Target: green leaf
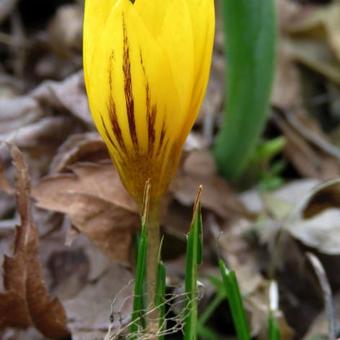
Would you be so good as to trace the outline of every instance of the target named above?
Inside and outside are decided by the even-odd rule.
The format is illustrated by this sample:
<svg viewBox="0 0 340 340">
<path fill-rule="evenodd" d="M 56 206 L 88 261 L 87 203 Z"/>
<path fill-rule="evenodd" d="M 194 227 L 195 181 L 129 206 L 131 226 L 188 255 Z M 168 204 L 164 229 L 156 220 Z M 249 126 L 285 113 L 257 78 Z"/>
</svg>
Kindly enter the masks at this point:
<svg viewBox="0 0 340 340">
<path fill-rule="evenodd" d="M 271 311 L 269 312 L 268 325 L 268 339 L 271 340 L 280 340 L 280 329 L 274 314 L 273 311 Z"/>
<path fill-rule="evenodd" d="M 215 142 L 214 153 L 220 172 L 225 176 L 231 179 L 236 179 L 241 176 L 249 161 L 265 124 L 268 112 L 274 69 L 277 30 L 276 25 L 275 0 L 220 0 L 223 15 L 225 39 L 225 50 L 227 66 L 226 83 L 227 92 L 224 121 L 218 136 Z"/>
<path fill-rule="evenodd" d="M 159 330 L 161 333 L 166 330 L 165 305 L 166 276 L 166 270 L 163 262 L 161 261 L 160 256 L 162 246 L 162 242 L 161 242 L 158 261 L 157 276 L 156 284 L 155 305 L 159 312 Z M 162 335 L 158 337 L 158 340 L 164 340 L 164 335 L 163 337 Z"/>
<path fill-rule="evenodd" d="M 145 328 L 144 307 L 144 294 L 145 278 L 146 268 L 147 246 L 147 237 L 146 226 L 143 222 L 142 228 L 138 242 L 137 262 L 136 269 L 134 292 L 133 308 L 129 339 L 131 340 L 138 339 L 138 334 Z"/>
<path fill-rule="evenodd" d="M 230 308 L 233 320 L 234 325 L 236 330 L 238 340 L 250 340 L 250 334 L 245 311 L 243 304 L 241 295 L 235 272 L 228 270 L 225 265 L 223 261 L 219 260 L 219 265 L 222 278 L 228 298 Z"/>
<path fill-rule="evenodd" d="M 193 219 L 189 233 L 187 237 L 186 265 L 185 278 L 186 308 L 186 314 L 184 328 L 184 340 L 197 340 L 198 318 L 197 304 L 198 296 L 198 288 L 197 284 L 198 274 L 198 266 L 202 261 L 202 222 L 200 205 L 197 200 L 194 210 Z"/>
</svg>

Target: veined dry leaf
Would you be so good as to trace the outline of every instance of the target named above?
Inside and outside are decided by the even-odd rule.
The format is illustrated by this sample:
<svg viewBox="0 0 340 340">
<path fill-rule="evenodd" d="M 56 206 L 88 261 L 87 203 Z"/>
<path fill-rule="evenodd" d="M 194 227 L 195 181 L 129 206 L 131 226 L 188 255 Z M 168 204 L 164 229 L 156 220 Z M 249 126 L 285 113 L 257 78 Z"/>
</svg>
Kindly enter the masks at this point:
<svg viewBox="0 0 340 340">
<path fill-rule="evenodd" d="M 27 166 L 24 161 L 23 156 L 17 147 L 11 145 L 11 153 L 16 169 L 16 194 L 17 208 L 20 214 L 21 224 L 17 229 L 14 248 L 14 255 L 11 257 L 5 257 L 4 264 L 4 282 L 5 292 L 0 293 L 0 330 L 9 327 L 21 327 L 25 328 L 33 325 L 42 333 L 46 336 L 52 338 L 61 338 L 67 336 L 69 333 L 66 326 L 66 317 L 64 309 L 59 300 L 55 298 L 51 299 L 45 286 L 43 279 L 42 271 L 38 256 L 38 234 L 37 229 L 32 219 L 30 197 L 30 184 Z"/>
<path fill-rule="evenodd" d="M 97 132 L 87 132 L 89 133 L 75 134 L 71 135 L 66 141 L 59 149 L 57 153 L 53 159 L 51 163 L 50 169 L 50 173 L 57 173 L 65 170 L 69 166 L 74 163 L 80 162 L 84 160 L 88 162 L 96 162 L 103 159 L 109 159 L 109 155 L 105 144 L 102 139 Z"/>
<path fill-rule="evenodd" d="M 84 85 L 82 72 L 78 72 L 70 76 L 61 82 L 47 81 L 43 83 L 32 92 L 31 96 L 40 103 L 58 109 L 66 109 L 70 113 L 88 126 L 94 126 L 90 116 Z"/>
<path fill-rule="evenodd" d="M 284 154 L 300 173 L 305 176 L 324 180 L 336 177 L 339 173 L 340 169 L 340 154 L 339 149 L 335 148 L 327 139 L 316 124 L 310 117 L 297 113 L 292 113 L 280 110 L 277 110 L 272 116 L 274 123 L 282 132 L 285 138 L 286 142 L 284 150 Z"/>
<path fill-rule="evenodd" d="M 174 180 L 171 186 L 170 190 L 174 197 L 181 203 L 188 206 L 192 205 L 195 199 L 196 191 L 199 185 L 203 185 L 203 190 L 201 200 L 202 207 L 211 210 L 220 217 L 225 219 L 231 217 L 248 214 L 245 208 L 238 198 L 233 192 L 229 185 L 220 177 L 216 173 L 216 169 L 210 152 L 204 151 L 195 151 L 189 154 Z"/>
<path fill-rule="evenodd" d="M 127 262 L 130 257 L 130 248 L 132 240 L 132 235 L 139 225 L 139 221 L 137 212 L 137 208 L 135 203 L 125 190 L 120 181 L 118 173 L 113 167 L 111 162 L 97 164 L 93 163 L 79 163 L 75 164 L 71 167 L 72 173 L 57 174 L 43 179 L 33 190 L 33 196 L 37 201 L 39 207 L 63 213 L 70 217 L 73 224 L 78 230 L 86 235 L 106 254 L 112 259 L 123 262 Z"/>
</svg>

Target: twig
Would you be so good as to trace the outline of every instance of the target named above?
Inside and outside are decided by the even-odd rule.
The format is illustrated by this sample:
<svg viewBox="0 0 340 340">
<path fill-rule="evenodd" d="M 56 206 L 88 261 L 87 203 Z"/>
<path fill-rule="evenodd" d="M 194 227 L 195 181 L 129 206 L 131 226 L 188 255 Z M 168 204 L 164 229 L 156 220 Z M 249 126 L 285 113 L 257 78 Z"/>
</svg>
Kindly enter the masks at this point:
<svg viewBox="0 0 340 340">
<path fill-rule="evenodd" d="M 336 340 L 336 330 L 335 309 L 332 294 L 331 288 L 326 274 L 321 262 L 316 256 L 309 252 L 306 253 L 306 254 L 317 276 L 320 286 L 322 290 L 325 308 L 325 311 L 328 322 L 328 340 Z"/>
</svg>

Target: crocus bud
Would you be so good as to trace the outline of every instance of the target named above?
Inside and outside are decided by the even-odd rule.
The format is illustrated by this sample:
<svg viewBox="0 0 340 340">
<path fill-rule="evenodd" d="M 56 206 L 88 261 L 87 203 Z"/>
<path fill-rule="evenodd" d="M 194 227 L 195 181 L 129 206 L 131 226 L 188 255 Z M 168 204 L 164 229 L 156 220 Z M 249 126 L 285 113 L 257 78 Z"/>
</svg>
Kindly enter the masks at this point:
<svg viewBox="0 0 340 340">
<path fill-rule="evenodd" d="M 149 178 L 151 182 L 151 201 L 158 201 L 166 190 L 176 170 L 182 147 L 198 113 L 207 85 L 211 62 L 215 23 L 214 14 L 214 0 L 85 0 L 84 35 L 84 76 L 90 107 L 96 127 L 104 140 L 126 188 L 139 204 L 142 200 L 145 183 Z"/>
</svg>

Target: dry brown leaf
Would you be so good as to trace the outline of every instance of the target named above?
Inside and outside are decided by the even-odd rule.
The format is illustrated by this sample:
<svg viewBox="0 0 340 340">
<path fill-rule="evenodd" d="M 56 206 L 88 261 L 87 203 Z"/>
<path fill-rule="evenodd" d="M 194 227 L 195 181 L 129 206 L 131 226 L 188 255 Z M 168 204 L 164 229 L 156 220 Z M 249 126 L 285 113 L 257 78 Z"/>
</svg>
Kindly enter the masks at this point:
<svg viewBox="0 0 340 340">
<path fill-rule="evenodd" d="M 130 248 L 132 240 L 132 235 L 139 226 L 139 222 L 136 204 L 125 190 L 120 181 L 118 174 L 110 162 L 96 164 L 94 163 L 77 163 L 71 167 L 72 173 L 54 175 L 46 178 L 39 183 L 33 190 L 33 196 L 37 201 L 37 205 L 42 208 L 60 212 L 69 216 L 73 224 L 78 230 L 86 235 L 106 254 L 112 259 L 123 262 L 127 262 L 130 257 Z"/>
<path fill-rule="evenodd" d="M 303 64 L 326 77 L 336 84 L 340 84 L 340 73 L 339 69 L 340 53 L 340 3 L 336 1 L 327 6 L 305 6 L 296 4 L 292 5 L 287 5 L 288 1 L 280 1 L 280 9 L 286 9 L 290 7 L 294 7 L 294 9 L 285 11 L 283 15 L 284 33 L 286 37 L 281 45 L 290 56 L 290 58 Z"/>
<path fill-rule="evenodd" d="M 69 137 L 66 141 L 59 149 L 57 153 L 54 157 L 51 163 L 50 170 L 51 173 L 57 173 L 62 171 L 72 164 L 83 161 L 92 162 L 96 162 L 105 159 L 110 159 L 105 144 L 99 134 L 95 132 L 90 132 L 88 133 L 78 134 L 74 134 Z"/>
<path fill-rule="evenodd" d="M 302 114 L 295 114 L 280 110 L 272 116 L 274 122 L 281 131 L 284 136 L 286 141 L 284 151 L 286 157 L 303 176 L 321 179 L 328 179 L 336 177 L 339 173 L 340 169 L 340 154 L 338 150 L 327 141 L 327 139 L 312 119 Z"/>
<path fill-rule="evenodd" d="M 23 156 L 17 147 L 11 146 L 11 153 L 17 171 L 16 184 L 16 196 L 17 206 L 20 216 L 21 224 L 17 229 L 13 257 L 5 257 L 4 266 L 4 286 L 6 291 L 0 294 L 0 330 L 9 327 L 28 327 L 33 324 L 42 333 L 46 336 L 52 338 L 59 338 L 67 336 L 69 333 L 66 326 L 66 317 L 64 309 L 58 299 L 50 299 L 42 277 L 42 270 L 38 256 L 38 233 L 33 221 L 31 213 L 30 192 L 30 184 L 27 166 L 24 161 Z"/>
<path fill-rule="evenodd" d="M 309 37 L 326 41 L 340 62 L 340 41 L 339 37 L 340 31 L 340 2 L 335 1 L 327 6 L 317 6 L 309 8 L 309 11 L 303 15 L 296 16 L 295 20 L 291 20 L 289 26 L 287 26 L 287 30 L 290 34 Z M 300 10 L 304 10 L 302 6 Z"/>
<path fill-rule="evenodd" d="M 290 218 L 286 224 L 286 228 L 294 238 L 308 246 L 316 249 L 321 253 L 331 255 L 340 255 L 340 225 L 339 221 L 340 217 L 340 179 L 335 179 L 320 184 L 307 193 L 292 212 Z"/>
<path fill-rule="evenodd" d="M 8 181 L 5 172 L 5 168 L 1 162 L 0 163 L 0 190 L 6 192 L 4 193 L 10 194 L 10 195 L 14 193 L 14 190 Z"/>
<path fill-rule="evenodd" d="M 47 81 L 43 83 L 32 92 L 32 97 L 40 103 L 56 109 L 66 109 L 70 113 L 88 126 L 94 126 L 90 115 L 84 85 L 83 72 L 77 72 L 61 82 Z"/>
<path fill-rule="evenodd" d="M 211 210 L 220 217 L 225 219 L 246 214 L 246 210 L 238 198 L 227 183 L 220 177 L 216 173 L 214 162 L 210 153 L 206 151 L 195 151 L 190 154 L 184 162 L 182 169 L 180 169 L 170 188 L 172 194 L 182 205 L 190 206 L 194 203 L 196 192 L 199 185 L 203 185 L 203 191 L 201 199 L 202 207 Z"/>
<path fill-rule="evenodd" d="M 340 73 L 339 62 L 325 43 L 321 41 L 309 39 L 299 38 L 301 39 L 292 39 L 286 42 L 285 47 L 287 51 L 290 55 L 292 59 L 301 63 L 305 65 L 311 69 L 321 74 L 336 84 L 340 85 Z"/>
<path fill-rule="evenodd" d="M 302 107 L 302 95 L 301 82 L 299 73 L 297 65 L 294 62 L 291 57 L 284 48 L 281 47 L 278 54 L 276 68 L 276 72 L 274 82 L 271 102 L 272 104 L 281 108 L 292 109 L 296 109 Z"/>
<path fill-rule="evenodd" d="M 65 307 L 70 317 L 70 327 L 72 331 L 72 340 L 86 340 L 103 339 L 109 327 L 110 319 L 113 321 L 112 328 L 120 328 L 126 326 L 130 319 L 132 303 L 132 290 L 133 286 L 131 283 L 133 278 L 130 271 L 115 263 L 99 280 L 90 283 L 73 299 L 66 302 Z"/>
</svg>

